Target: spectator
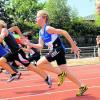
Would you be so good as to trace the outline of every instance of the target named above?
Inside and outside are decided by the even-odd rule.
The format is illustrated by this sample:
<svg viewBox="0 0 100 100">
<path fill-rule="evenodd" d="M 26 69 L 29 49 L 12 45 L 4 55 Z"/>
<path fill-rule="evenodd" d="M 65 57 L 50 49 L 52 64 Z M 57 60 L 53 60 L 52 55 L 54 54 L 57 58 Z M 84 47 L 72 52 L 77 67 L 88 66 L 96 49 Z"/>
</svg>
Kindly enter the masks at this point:
<svg viewBox="0 0 100 100">
<path fill-rule="evenodd" d="M 96 0 L 96 10 L 98 15 L 100 15 L 100 0 Z"/>
<path fill-rule="evenodd" d="M 98 56 L 100 60 L 100 35 L 98 35 L 96 39 L 96 41 L 98 49 Z"/>
<path fill-rule="evenodd" d="M 79 49 L 77 53 L 74 53 L 74 56 L 75 60 L 77 57 L 79 60 L 80 56 L 80 51 Z M 77 46 L 77 43 L 74 39 L 74 42 Z"/>
</svg>

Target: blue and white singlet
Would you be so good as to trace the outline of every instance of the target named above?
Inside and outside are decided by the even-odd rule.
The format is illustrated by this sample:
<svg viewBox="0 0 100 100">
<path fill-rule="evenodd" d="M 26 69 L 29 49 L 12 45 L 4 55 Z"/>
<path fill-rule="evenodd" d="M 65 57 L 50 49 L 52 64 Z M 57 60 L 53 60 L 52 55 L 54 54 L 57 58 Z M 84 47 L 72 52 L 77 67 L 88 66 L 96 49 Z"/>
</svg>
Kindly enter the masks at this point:
<svg viewBox="0 0 100 100">
<path fill-rule="evenodd" d="M 63 44 L 62 44 L 60 39 L 58 35 L 59 34 L 49 34 L 46 30 L 46 26 L 45 24 L 44 31 L 43 33 L 42 28 L 39 32 L 39 37 L 43 39 L 41 40 L 43 40 L 45 45 L 51 50 L 55 48 L 62 47 L 64 48 Z M 50 47 L 49 48 L 49 46 L 50 46 Z"/>
</svg>

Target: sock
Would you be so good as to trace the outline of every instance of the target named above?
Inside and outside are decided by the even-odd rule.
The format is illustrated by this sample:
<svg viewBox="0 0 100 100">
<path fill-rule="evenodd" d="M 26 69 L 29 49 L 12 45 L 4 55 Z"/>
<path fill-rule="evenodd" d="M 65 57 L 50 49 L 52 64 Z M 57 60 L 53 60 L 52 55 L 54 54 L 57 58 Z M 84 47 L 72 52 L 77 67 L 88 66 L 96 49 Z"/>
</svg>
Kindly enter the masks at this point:
<svg viewBox="0 0 100 100">
<path fill-rule="evenodd" d="M 13 74 L 11 74 L 11 76 L 15 76 L 17 74 L 15 73 Z"/>
<path fill-rule="evenodd" d="M 46 77 L 45 81 L 48 81 L 48 75 L 47 78 Z"/>
<path fill-rule="evenodd" d="M 60 76 L 64 73 L 62 71 L 60 74 L 57 75 Z"/>
</svg>

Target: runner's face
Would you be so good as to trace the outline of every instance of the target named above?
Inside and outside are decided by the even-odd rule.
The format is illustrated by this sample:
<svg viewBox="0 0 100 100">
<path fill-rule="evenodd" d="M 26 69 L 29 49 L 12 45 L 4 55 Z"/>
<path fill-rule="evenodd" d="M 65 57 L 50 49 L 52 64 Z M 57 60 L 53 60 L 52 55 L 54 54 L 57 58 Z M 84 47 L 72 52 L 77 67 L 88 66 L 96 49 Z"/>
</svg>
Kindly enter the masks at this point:
<svg viewBox="0 0 100 100">
<path fill-rule="evenodd" d="M 41 26 L 43 22 L 43 18 L 42 15 L 41 15 L 37 13 L 36 20 L 36 24 L 39 26 Z"/>
</svg>

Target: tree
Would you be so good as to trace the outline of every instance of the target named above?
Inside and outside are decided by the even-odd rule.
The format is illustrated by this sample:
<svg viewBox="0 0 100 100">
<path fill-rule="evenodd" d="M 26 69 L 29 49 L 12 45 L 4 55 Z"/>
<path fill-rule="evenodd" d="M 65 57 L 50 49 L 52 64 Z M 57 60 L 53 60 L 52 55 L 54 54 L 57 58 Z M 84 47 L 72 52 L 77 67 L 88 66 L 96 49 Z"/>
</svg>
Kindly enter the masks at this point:
<svg viewBox="0 0 100 100">
<path fill-rule="evenodd" d="M 96 15 L 98 14 L 94 15 L 96 16 L 96 20 L 95 18 L 96 22 L 95 20 L 97 26 L 100 26 L 100 15 Z"/>
<path fill-rule="evenodd" d="M 56 27 L 66 29 L 70 24 L 70 17 L 69 12 L 70 10 L 68 6 L 67 5 L 67 0 L 48 0 L 46 3 L 45 8 L 43 9 L 45 9 L 49 12 L 50 20 L 50 24 L 54 25 Z"/>
<path fill-rule="evenodd" d="M 5 21 L 8 25 L 9 26 L 12 22 L 12 18 L 10 18 L 10 17 L 7 13 L 5 9 L 5 2 L 1 1 L 0 2 L 0 19 Z"/>
<path fill-rule="evenodd" d="M 72 22 L 79 22 L 80 21 L 77 10 L 76 8 L 72 8 L 70 12 L 68 13 L 70 13 L 70 17 Z"/>
<path fill-rule="evenodd" d="M 100 0 L 90 0 L 90 1 L 95 3 L 95 21 L 97 26 L 100 26 L 100 15 L 99 15 L 99 10 L 98 9 L 100 9 L 100 7 L 99 7 L 100 6 Z M 99 6 L 98 6 L 99 5 Z M 98 6 L 98 7 L 97 7 Z"/>
<path fill-rule="evenodd" d="M 37 1 L 39 0 L 10 0 L 10 7 L 9 5 L 7 9 L 10 9 L 8 10 L 11 15 L 13 15 L 14 19 L 16 20 L 25 21 L 23 20 L 28 21 L 33 21 L 35 17 L 37 10 L 42 8 L 43 4 L 40 5 Z"/>
<path fill-rule="evenodd" d="M 34 23 L 35 23 L 35 18 L 37 10 L 42 9 L 44 5 L 44 4 L 38 2 L 38 0 L 9 0 L 9 6 L 7 3 L 6 8 L 6 9 L 10 16 L 14 19 L 14 23 L 16 23 L 21 26 L 24 30 L 30 28 L 34 28 L 32 27 L 37 28 Z"/>
</svg>

